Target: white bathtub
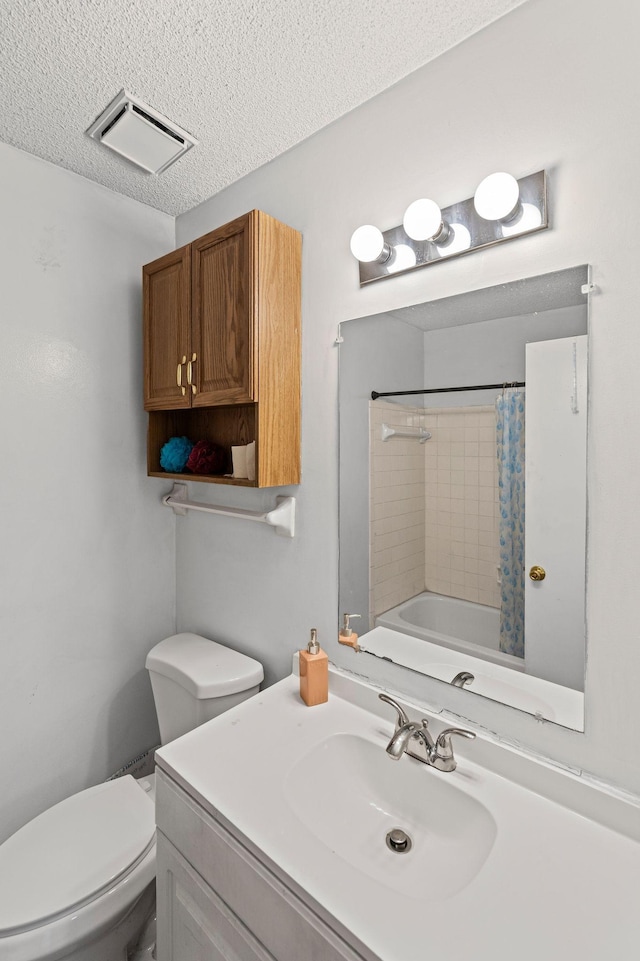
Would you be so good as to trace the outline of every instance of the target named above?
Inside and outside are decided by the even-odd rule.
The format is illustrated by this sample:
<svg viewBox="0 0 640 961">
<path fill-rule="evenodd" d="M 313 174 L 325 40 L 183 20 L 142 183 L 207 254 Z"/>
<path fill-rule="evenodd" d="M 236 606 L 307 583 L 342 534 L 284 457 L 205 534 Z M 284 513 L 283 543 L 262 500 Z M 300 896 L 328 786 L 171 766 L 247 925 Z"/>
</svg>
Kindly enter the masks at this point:
<svg viewBox="0 0 640 961">
<path fill-rule="evenodd" d="M 500 614 L 499 609 L 459 599 L 427 592 L 419 595 L 376 617 L 375 625 L 406 633 L 441 646 L 472 655 L 517 671 L 524 671 L 524 659 L 499 651 L 499 630 Z"/>
</svg>

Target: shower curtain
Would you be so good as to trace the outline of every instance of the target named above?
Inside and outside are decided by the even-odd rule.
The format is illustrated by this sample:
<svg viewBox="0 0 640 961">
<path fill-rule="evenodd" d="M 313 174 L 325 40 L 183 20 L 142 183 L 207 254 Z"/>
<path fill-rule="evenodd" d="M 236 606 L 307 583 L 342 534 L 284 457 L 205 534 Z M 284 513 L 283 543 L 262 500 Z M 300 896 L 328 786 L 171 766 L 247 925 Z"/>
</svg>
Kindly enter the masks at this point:
<svg viewBox="0 0 640 961">
<path fill-rule="evenodd" d="M 524 548 L 525 526 L 525 391 L 506 387 L 496 400 L 496 425 L 499 497 L 499 532 L 501 591 L 500 629 L 500 651 L 519 657 L 524 657 Z"/>
</svg>

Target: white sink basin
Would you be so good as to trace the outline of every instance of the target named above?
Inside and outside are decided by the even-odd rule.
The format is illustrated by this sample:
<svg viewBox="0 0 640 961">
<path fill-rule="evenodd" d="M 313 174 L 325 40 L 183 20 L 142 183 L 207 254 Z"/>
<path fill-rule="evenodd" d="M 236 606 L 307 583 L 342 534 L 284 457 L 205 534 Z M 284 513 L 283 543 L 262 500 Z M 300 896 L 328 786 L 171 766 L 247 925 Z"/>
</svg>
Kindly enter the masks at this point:
<svg viewBox="0 0 640 961">
<path fill-rule="evenodd" d="M 290 769 L 285 778 L 284 795 L 292 810 L 307 829 L 332 851 L 371 878 L 405 896 L 423 900 L 448 898 L 467 885 L 478 873 L 492 848 L 497 832 L 495 820 L 483 805 L 455 784 L 455 774 L 438 772 L 409 757 L 394 761 L 385 753 L 384 746 L 357 735 L 338 733 L 318 743 Z M 390 849 L 386 843 L 387 832 L 400 827 L 412 840 L 411 850 L 401 853 Z"/>
</svg>

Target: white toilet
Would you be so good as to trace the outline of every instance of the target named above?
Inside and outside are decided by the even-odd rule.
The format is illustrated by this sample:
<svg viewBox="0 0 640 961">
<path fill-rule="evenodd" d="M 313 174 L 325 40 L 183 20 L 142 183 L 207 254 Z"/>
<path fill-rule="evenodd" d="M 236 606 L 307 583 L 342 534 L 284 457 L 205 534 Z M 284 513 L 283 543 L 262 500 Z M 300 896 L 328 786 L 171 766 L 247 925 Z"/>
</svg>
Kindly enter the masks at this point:
<svg viewBox="0 0 640 961">
<path fill-rule="evenodd" d="M 29 822 L 0 846 L 0 958 L 4 961 L 127 961 L 153 908 L 155 896 L 155 828 L 154 775 L 138 782 L 128 775 L 87 789 L 64 800 Z M 145 664 L 150 673 L 162 744 L 167 743 L 257 693 L 264 674 L 260 662 L 195 634 L 182 633 L 163 640 L 150 651 Z"/>
</svg>

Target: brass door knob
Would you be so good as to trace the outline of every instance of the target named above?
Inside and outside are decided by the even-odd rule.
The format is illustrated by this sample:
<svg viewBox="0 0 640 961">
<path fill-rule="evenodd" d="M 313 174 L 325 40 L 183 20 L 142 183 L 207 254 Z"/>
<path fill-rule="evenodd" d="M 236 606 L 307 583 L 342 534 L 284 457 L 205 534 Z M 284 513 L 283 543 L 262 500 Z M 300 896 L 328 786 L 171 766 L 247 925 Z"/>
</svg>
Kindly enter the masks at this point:
<svg viewBox="0 0 640 961">
<path fill-rule="evenodd" d="M 532 581 L 536 581 L 538 582 L 544 580 L 546 576 L 546 572 L 545 569 L 537 565 L 531 567 L 529 572 L 529 576 Z"/>
</svg>

